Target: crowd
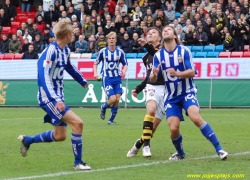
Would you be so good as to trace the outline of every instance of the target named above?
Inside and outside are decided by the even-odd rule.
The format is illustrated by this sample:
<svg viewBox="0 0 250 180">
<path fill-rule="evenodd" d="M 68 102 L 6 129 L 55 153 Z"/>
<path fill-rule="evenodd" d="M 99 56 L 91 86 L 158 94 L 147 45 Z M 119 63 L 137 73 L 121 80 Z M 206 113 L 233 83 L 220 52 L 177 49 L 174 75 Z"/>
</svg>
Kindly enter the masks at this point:
<svg viewBox="0 0 250 180">
<path fill-rule="evenodd" d="M 24 53 L 23 59 L 30 59 L 37 58 L 37 54 L 42 52 L 51 42 L 56 41 L 53 32 L 53 28 L 57 22 L 64 18 L 69 19 L 72 23 L 74 31 L 74 37 L 69 45 L 71 52 L 80 53 L 98 53 L 102 48 L 107 46 L 105 36 L 112 31 L 117 33 L 118 40 L 117 45 L 126 53 L 130 52 L 135 53 L 145 52 L 144 48 L 137 42 L 137 38 L 146 38 L 146 33 L 149 27 L 157 27 L 161 30 L 166 25 L 170 24 L 176 29 L 179 38 L 182 44 L 191 46 L 194 45 L 224 45 L 224 51 L 240 51 L 244 51 L 244 45 L 249 45 L 250 39 L 249 25 L 250 23 L 250 9 L 248 0 L 239 0 L 235 1 L 231 0 L 196 0 L 155 0 L 117 0 L 119 1 L 105 0 L 71 0 L 40 0 L 41 5 L 37 7 L 36 19 L 29 18 L 27 22 L 22 22 L 16 34 L 9 35 L 2 34 L 0 45 L 0 54 L 13 53 Z M 0 3 L 0 35 L 2 27 L 6 27 L 11 26 L 11 22 L 15 21 L 17 1 L 6 0 L 4 5 Z M 29 12 L 34 0 L 22 0 L 22 12 Z M 179 18 L 176 18 L 176 11 L 181 14 Z"/>
</svg>

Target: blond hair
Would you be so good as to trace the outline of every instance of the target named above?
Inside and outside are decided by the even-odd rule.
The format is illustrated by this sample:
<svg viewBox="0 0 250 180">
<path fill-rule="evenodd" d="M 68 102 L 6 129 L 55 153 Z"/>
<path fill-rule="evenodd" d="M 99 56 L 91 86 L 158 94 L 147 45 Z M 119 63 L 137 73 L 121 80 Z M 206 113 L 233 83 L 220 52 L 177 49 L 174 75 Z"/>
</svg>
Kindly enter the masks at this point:
<svg viewBox="0 0 250 180">
<path fill-rule="evenodd" d="M 117 36 L 116 32 L 112 32 L 114 31 L 111 32 L 108 34 L 106 36 L 107 39 L 112 36 L 114 35 L 117 40 Z"/>
<path fill-rule="evenodd" d="M 62 19 L 54 26 L 53 31 L 54 35 L 55 33 L 55 38 L 60 40 L 64 39 L 67 35 L 67 34 L 72 32 L 73 31 L 71 21 L 67 19 Z"/>
</svg>

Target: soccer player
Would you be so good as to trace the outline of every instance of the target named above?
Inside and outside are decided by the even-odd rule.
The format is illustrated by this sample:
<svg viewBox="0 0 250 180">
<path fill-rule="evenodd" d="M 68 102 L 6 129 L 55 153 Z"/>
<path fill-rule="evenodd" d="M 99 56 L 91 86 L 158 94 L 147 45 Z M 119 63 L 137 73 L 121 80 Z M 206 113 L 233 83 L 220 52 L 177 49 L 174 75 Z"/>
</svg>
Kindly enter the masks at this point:
<svg viewBox="0 0 250 180">
<path fill-rule="evenodd" d="M 40 107 L 47 113 L 44 117 L 44 122 L 52 124 L 54 127 L 54 131 L 48 131 L 32 136 L 20 135 L 17 139 L 21 141 L 21 153 L 23 157 L 27 156 L 27 152 L 31 144 L 35 143 L 50 142 L 63 141 L 66 139 L 67 129 L 67 124 L 73 129 L 71 137 L 73 152 L 75 157 L 74 166 L 73 168 L 77 170 L 89 170 L 92 168 L 82 161 L 82 141 L 83 123 L 79 116 L 76 115 L 69 107 L 64 104 L 63 79 L 64 69 L 85 89 L 88 85 L 88 84 L 76 67 L 73 66 L 70 61 L 70 50 L 67 45 L 71 40 L 72 36 L 74 35 L 71 23 L 69 20 L 63 19 L 57 23 L 53 29 L 56 39 L 56 41 L 50 44 L 42 53 L 38 61 L 38 87 L 39 85 L 38 98 Z"/>
<path fill-rule="evenodd" d="M 133 96 L 137 97 L 137 96 L 146 86 L 146 103 L 147 113 L 144 118 L 143 127 L 143 134 L 141 138 L 137 140 L 132 148 L 127 152 L 127 157 L 132 157 L 136 155 L 143 144 L 144 144 L 143 151 L 143 157 L 151 157 L 150 144 L 150 140 L 153 134 L 161 121 L 165 117 L 164 105 L 164 101 L 162 97 L 164 96 L 164 80 L 161 74 L 155 83 L 151 83 L 149 78 L 153 65 L 153 57 L 156 52 L 160 49 L 160 44 L 162 37 L 161 31 L 155 27 L 150 27 L 147 32 L 147 39 L 148 43 L 142 38 L 138 39 L 139 43 L 149 51 L 144 55 L 142 59 L 145 66 L 147 70 L 147 74 L 146 77 L 142 83 L 134 88 L 132 91 Z"/>
<path fill-rule="evenodd" d="M 100 62 L 102 62 L 102 66 L 101 73 L 102 77 L 103 88 L 108 98 L 108 99 L 101 107 L 101 111 L 100 116 L 104 121 L 105 117 L 106 109 L 112 105 L 111 110 L 111 114 L 110 118 L 108 122 L 109 125 L 115 125 L 114 119 L 115 119 L 118 109 L 120 97 L 122 93 L 122 83 L 121 76 L 124 78 L 128 67 L 128 65 L 124 52 L 120 49 L 116 47 L 117 37 L 117 36 L 115 32 L 111 32 L 105 37 L 107 38 L 108 46 L 100 50 L 99 54 L 94 64 L 94 78 L 96 79 L 100 79 L 100 78 L 97 73 L 97 67 Z M 122 72 L 120 69 L 118 64 L 122 63 L 123 67 L 123 68 Z"/>
<path fill-rule="evenodd" d="M 181 45 L 176 32 L 172 26 L 165 26 L 162 31 L 162 35 L 164 43 L 164 47 L 155 54 L 154 59 L 154 66 L 152 70 L 152 74 L 150 77 L 151 82 L 155 82 L 160 74 L 162 74 L 164 78 L 165 82 L 165 88 L 166 90 L 164 100 L 165 98 L 165 108 L 167 116 L 167 121 L 170 127 L 171 135 L 172 142 L 175 147 L 177 152 L 172 155 L 168 160 L 179 160 L 184 158 L 185 154 L 182 143 L 182 136 L 179 129 L 180 125 L 180 121 L 184 120 L 182 113 L 182 107 L 186 112 L 186 113 L 196 126 L 200 129 L 202 134 L 212 143 L 216 151 L 221 159 L 224 160 L 228 157 L 228 153 L 224 151 L 219 142 L 219 141 L 210 125 L 205 121 L 201 118 L 200 111 L 198 101 L 196 97 L 197 90 L 193 78 L 195 75 L 195 70 L 194 65 L 192 61 L 191 53 L 188 48 Z"/>
</svg>

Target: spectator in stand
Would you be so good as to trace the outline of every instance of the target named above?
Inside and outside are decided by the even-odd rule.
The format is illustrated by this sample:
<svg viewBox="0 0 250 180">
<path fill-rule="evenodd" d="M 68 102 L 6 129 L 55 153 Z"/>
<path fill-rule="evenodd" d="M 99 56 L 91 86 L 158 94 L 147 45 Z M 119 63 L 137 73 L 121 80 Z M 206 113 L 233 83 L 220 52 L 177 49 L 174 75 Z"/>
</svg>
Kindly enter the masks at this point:
<svg viewBox="0 0 250 180">
<path fill-rule="evenodd" d="M 235 50 L 238 51 L 239 51 L 239 46 L 241 46 L 241 51 L 245 52 L 244 51 L 244 42 L 243 35 L 245 35 L 247 31 L 245 26 L 246 25 L 242 24 L 242 20 L 240 18 L 239 20 L 238 18 L 237 23 L 236 25 L 235 22 L 231 28 L 231 31 L 234 32 L 234 36 L 235 42 L 234 41 L 235 46 Z"/>
<path fill-rule="evenodd" d="M 229 52 L 230 52 L 234 51 L 235 47 L 234 43 L 234 39 L 231 37 L 230 33 L 226 33 L 226 37 L 224 41 L 223 42 L 224 51 Z"/>
<path fill-rule="evenodd" d="M 187 9 L 183 14 L 185 18 L 185 20 L 190 19 L 192 21 L 194 18 L 196 14 L 193 12 L 192 11 L 191 6 L 187 6 L 187 8 L 185 9 Z"/>
<path fill-rule="evenodd" d="M 182 27 L 180 26 L 178 26 L 176 31 L 177 33 L 177 35 L 181 43 L 183 44 L 184 37 L 185 35 L 182 30 Z"/>
<path fill-rule="evenodd" d="M 44 18 L 45 23 L 50 25 L 51 26 L 53 21 L 57 21 L 58 20 L 58 16 L 56 12 L 54 11 L 54 7 L 52 4 L 49 8 L 49 11 L 45 13 Z"/>
<path fill-rule="evenodd" d="M 241 11 L 242 9 L 242 14 L 246 14 L 245 15 L 249 13 L 249 4 L 248 0 L 244 0 L 243 5 Z"/>
<path fill-rule="evenodd" d="M 192 24 L 196 27 L 197 27 L 197 21 L 202 19 L 200 19 L 200 14 L 195 14 L 195 18 L 192 20 L 191 21 Z"/>
<path fill-rule="evenodd" d="M 135 14 L 134 12 L 132 19 L 133 17 L 133 21 L 141 21 L 142 17 L 142 12 L 140 11 L 140 7 L 136 7 L 135 10 Z"/>
<path fill-rule="evenodd" d="M 105 38 L 105 36 L 103 32 L 102 31 L 99 35 L 99 39 L 96 41 L 95 46 L 95 54 L 98 55 L 98 53 L 101 49 L 106 47 L 108 44 Z"/>
<path fill-rule="evenodd" d="M 103 21 L 107 19 L 106 18 L 109 14 L 112 19 L 113 15 L 109 10 L 109 6 L 107 5 L 106 5 L 104 7 L 104 12 L 101 13 L 101 16 Z M 110 18 L 110 20 L 111 20 L 111 19 Z"/>
<path fill-rule="evenodd" d="M 217 14 L 216 18 L 214 18 L 213 22 L 214 20 L 213 24 L 215 24 L 217 31 L 220 32 L 223 28 L 224 26 L 228 26 L 228 22 L 227 17 L 223 15 L 221 10 L 217 10 L 216 14 Z"/>
<path fill-rule="evenodd" d="M 146 22 L 147 21 L 147 17 L 150 16 L 154 17 L 152 13 L 152 10 L 151 9 L 147 9 L 146 13 L 143 18 L 143 21 Z"/>
<path fill-rule="evenodd" d="M 71 42 L 68 44 L 67 44 L 70 49 L 71 52 L 75 52 L 75 43 L 76 41 L 75 36 L 72 36 Z"/>
<path fill-rule="evenodd" d="M 205 8 L 204 8 L 207 12 L 211 11 L 212 7 L 212 2 L 211 4 L 210 0 L 205 0 Z"/>
<path fill-rule="evenodd" d="M 203 14 L 206 14 L 209 13 L 205 10 L 205 6 L 202 2 L 199 7 L 197 9 L 197 13 L 198 13 L 202 12 L 200 11 L 203 10 Z"/>
<path fill-rule="evenodd" d="M 31 7 L 34 1 L 35 0 L 21 0 L 22 6 L 22 12 L 30 12 Z"/>
<path fill-rule="evenodd" d="M 124 20 L 123 25 L 121 26 L 125 27 L 126 30 L 128 30 L 129 25 L 130 27 L 129 17 L 125 17 Z"/>
<path fill-rule="evenodd" d="M 43 9 L 45 12 L 49 11 L 49 7 L 52 5 L 54 5 L 54 0 L 43 0 Z M 43 17 L 44 17 L 44 16 L 43 15 Z"/>
<path fill-rule="evenodd" d="M 42 47 L 43 43 L 41 39 L 41 37 L 38 33 L 35 37 L 35 40 L 33 41 L 34 51 L 37 53 L 41 53 L 43 51 Z"/>
<path fill-rule="evenodd" d="M 3 8 L 2 1 L 0 1 L 0 9 L 2 9 Z"/>
<path fill-rule="evenodd" d="M 86 53 L 87 51 L 88 44 L 87 41 L 83 40 L 85 39 L 85 36 L 84 35 L 80 35 L 79 38 L 78 42 L 77 40 L 75 44 L 75 49 L 76 49 L 75 53 Z"/>
<path fill-rule="evenodd" d="M 81 35 L 80 29 L 78 27 L 74 29 L 74 33 L 75 41 L 78 41 L 79 39 L 80 34 Z"/>
<path fill-rule="evenodd" d="M 13 22 L 15 19 L 15 17 L 17 14 L 15 6 L 10 3 L 10 0 L 6 0 L 5 2 L 5 6 L 4 4 L 3 8 L 7 16 L 8 17 L 9 17 L 11 22 Z"/>
<path fill-rule="evenodd" d="M 91 35 L 88 40 L 88 47 L 87 52 L 90 53 L 95 53 L 95 45 L 96 39 L 94 35 Z"/>
<path fill-rule="evenodd" d="M 119 33 L 120 29 L 121 28 L 123 24 L 121 15 L 117 15 L 115 21 L 115 30 L 116 28 Z"/>
<path fill-rule="evenodd" d="M 0 42 L 0 54 L 5 54 L 9 53 L 9 46 L 10 40 L 9 40 L 7 35 L 5 34 L 2 35 L 2 40 Z"/>
<path fill-rule="evenodd" d="M 85 8 L 84 12 L 88 15 L 91 15 L 92 10 L 96 10 L 97 11 L 98 10 L 95 4 L 93 4 L 93 0 L 87 0 L 87 2 L 84 7 L 85 7 Z"/>
<path fill-rule="evenodd" d="M 191 8 L 192 8 L 192 12 L 196 13 L 197 11 L 197 5 L 194 3 L 192 3 Z"/>
<path fill-rule="evenodd" d="M 153 22 L 154 24 L 153 20 L 153 16 L 149 15 L 148 14 L 146 23 L 147 27 L 153 27 Z M 161 23 L 161 21 L 159 20 L 156 21 L 160 21 L 160 25 Z"/>
<path fill-rule="evenodd" d="M 30 34 L 30 30 L 29 29 L 25 29 L 23 39 L 28 39 L 29 43 L 33 42 L 32 41 L 32 36 Z"/>
<path fill-rule="evenodd" d="M 212 19 L 211 18 L 207 18 L 206 24 L 205 22 L 204 24 L 204 28 L 203 26 L 204 32 L 206 32 L 208 35 L 210 32 L 210 28 L 215 26 L 212 24 Z"/>
<path fill-rule="evenodd" d="M 219 34 L 218 32 L 217 34 L 215 27 L 211 27 L 210 29 L 210 33 L 208 35 L 208 42 L 210 46 L 220 45 L 218 44 L 220 44 L 220 40 L 221 38 Z"/>
<path fill-rule="evenodd" d="M 47 47 L 49 43 L 49 39 L 51 35 L 50 34 L 50 28 L 46 27 L 44 31 L 44 34 L 41 39 L 42 39 L 42 44 L 41 49 L 42 51 Z"/>
<path fill-rule="evenodd" d="M 21 27 L 17 30 L 21 30 L 22 34 L 23 36 L 26 28 L 27 30 L 27 26 L 26 22 L 22 22 L 21 25 Z"/>
<path fill-rule="evenodd" d="M 164 26 L 169 24 L 168 21 L 168 19 L 165 15 L 163 11 L 164 10 L 159 9 L 157 15 L 154 20 L 154 26 L 156 21 L 156 20 L 160 20 L 161 21 L 161 25 Z"/>
<path fill-rule="evenodd" d="M 179 25 L 183 26 L 182 27 L 182 28 L 186 26 L 186 23 L 185 16 L 182 14 L 180 17 Z"/>
<path fill-rule="evenodd" d="M 130 43 L 129 34 L 127 33 L 124 34 L 124 39 L 121 44 L 121 49 L 126 53 L 128 53 L 130 50 Z"/>
<path fill-rule="evenodd" d="M 76 17 L 76 13 L 74 11 L 74 7 L 69 7 L 68 9 L 67 16 L 70 20 L 71 22 L 71 18 L 74 14 Z"/>
<path fill-rule="evenodd" d="M 44 22 L 43 21 L 43 17 L 42 16 L 38 16 L 37 19 L 37 29 L 41 31 L 42 33 L 43 35 L 44 33 L 45 27 L 46 27 Z"/>
<path fill-rule="evenodd" d="M 9 53 L 16 54 L 17 53 L 21 53 L 22 49 L 21 46 L 22 48 L 21 42 L 17 39 L 17 35 L 15 34 L 13 34 L 12 37 L 12 39 L 9 44 Z"/>
<path fill-rule="evenodd" d="M 168 19 L 169 23 L 173 23 L 173 22 L 175 18 L 175 11 L 173 9 L 171 4 L 170 3 L 167 7 L 167 10 L 165 11 L 164 12 L 166 16 Z"/>
<path fill-rule="evenodd" d="M 236 22 L 240 17 L 241 13 L 241 10 L 239 6 L 236 6 L 235 14 L 235 18 Z"/>
<path fill-rule="evenodd" d="M 194 4 L 195 2 L 197 9 L 198 12 L 198 7 L 200 6 L 201 2 L 200 0 L 195 0 Z M 223 1 L 224 0 L 222 0 L 222 1 Z"/>
<path fill-rule="evenodd" d="M 0 9 L 0 16 L 1 26 L 6 27 L 10 27 L 11 25 L 10 19 L 7 14 L 7 12 L 6 14 L 4 9 Z"/>
<path fill-rule="evenodd" d="M 17 30 L 17 38 L 21 43 L 22 47 L 24 43 L 24 41 L 22 35 L 22 31 L 21 30 Z"/>
<path fill-rule="evenodd" d="M 28 52 L 28 48 L 30 44 L 28 38 L 25 38 L 24 41 L 24 43 L 22 47 L 22 53 L 26 52 L 27 50 Z"/>
<path fill-rule="evenodd" d="M 59 11 L 60 13 L 60 8 L 61 4 L 59 0 L 56 0 L 54 4 L 54 10 L 58 17 Z"/>
<path fill-rule="evenodd" d="M 188 0 L 183 0 L 183 5 L 180 10 L 181 15 L 182 14 L 186 11 L 187 11 L 188 3 L 189 3 Z"/>
<path fill-rule="evenodd" d="M 43 18 L 45 15 L 45 13 L 43 9 L 43 6 L 39 5 L 38 7 L 38 11 L 36 15 L 36 18 L 41 15 Z"/>
<path fill-rule="evenodd" d="M 95 23 L 95 22 L 97 14 L 96 10 L 92 10 L 91 17 L 91 21 L 94 25 Z"/>
<path fill-rule="evenodd" d="M 141 38 L 145 39 L 146 41 L 146 39 L 148 28 L 147 26 L 143 26 L 143 33 L 141 34 Z"/>
<path fill-rule="evenodd" d="M 130 42 L 130 52 L 133 53 L 138 53 L 143 52 L 143 47 L 138 43 L 138 39 L 139 37 L 137 33 L 134 33 L 133 36 L 133 38 Z"/>
<path fill-rule="evenodd" d="M 191 24 L 191 20 L 189 19 L 187 19 L 186 24 L 186 26 L 182 28 L 183 32 L 186 33 L 189 26 L 191 25 L 193 28 L 194 29 L 196 28 Z"/>
<path fill-rule="evenodd" d="M 65 11 L 65 7 L 62 5 L 61 4 L 59 11 L 58 13 L 57 11 L 57 16 L 60 18 L 63 11 Z"/>
<path fill-rule="evenodd" d="M 103 26 L 102 19 L 101 20 L 101 15 L 97 14 L 95 22 L 95 29 L 97 33 L 98 31 L 98 27 Z"/>
<path fill-rule="evenodd" d="M 130 25 L 127 29 L 127 33 L 128 33 L 130 38 L 132 39 L 134 33 L 140 34 L 139 31 L 140 33 L 139 27 L 138 29 L 135 25 L 135 23 L 136 22 L 132 21 L 131 20 Z"/>
<path fill-rule="evenodd" d="M 229 32 L 229 31 L 227 27 L 224 27 L 223 30 L 220 31 L 221 37 L 221 42 L 222 44 L 224 40 L 225 40 L 227 32 L 228 34 Z"/>
<path fill-rule="evenodd" d="M 66 11 L 69 11 L 69 8 L 72 7 L 73 7 L 72 2 L 71 0 L 69 2 L 68 0 L 66 7 Z"/>
<path fill-rule="evenodd" d="M 116 2 L 112 0 L 108 0 L 105 5 L 107 5 L 109 7 L 109 11 L 114 15 L 115 14 Z"/>
<path fill-rule="evenodd" d="M 77 15 L 78 14 L 81 12 L 81 8 L 83 5 L 83 1 L 79 0 L 72 0 L 72 3 L 74 7 L 74 11 Z"/>
<path fill-rule="evenodd" d="M 115 8 L 115 10 L 120 12 L 122 15 L 122 12 L 125 12 L 127 15 L 128 11 L 128 7 L 125 3 L 124 5 L 124 1 L 122 0 L 118 0 L 117 4 Z"/>
<path fill-rule="evenodd" d="M 76 15 L 72 15 L 71 18 L 72 25 L 75 23 L 78 25 L 74 27 L 79 27 L 81 30 L 81 23 L 77 20 L 77 16 Z"/>
<path fill-rule="evenodd" d="M 27 51 L 23 54 L 22 59 L 38 59 L 39 58 L 37 52 L 34 51 L 34 46 L 33 45 L 29 45 L 28 50 L 29 51 Z"/>
<path fill-rule="evenodd" d="M 84 6 L 81 6 L 80 11 L 78 14 L 78 21 L 80 21 L 81 23 L 83 15 L 85 14 L 85 10 Z"/>
<path fill-rule="evenodd" d="M 97 31 L 97 35 L 96 33 L 95 37 L 97 40 L 100 39 L 100 34 L 103 33 L 104 34 L 102 26 L 98 26 Z"/>
<path fill-rule="evenodd" d="M 117 36 L 117 45 L 121 45 L 122 41 L 124 40 L 124 36 L 125 32 L 126 32 L 124 27 L 122 27 L 121 26 L 120 31 Z"/>
<path fill-rule="evenodd" d="M 63 11 L 60 18 L 59 17 L 59 21 L 62 19 L 67 19 L 71 21 L 72 20 L 68 17 L 67 16 L 67 12 L 65 11 Z"/>
<path fill-rule="evenodd" d="M 156 1 L 157 5 L 157 9 L 160 9 L 164 10 L 166 8 L 169 3 L 167 0 L 158 0 Z M 166 4 L 167 2 L 167 6 Z"/>
<path fill-rule="evenodd" d="M 31 31 L 33 27 L 33 19 L 32 18 L 28 18 L 27 24 L 27 28 Z"/>
<path fill-rule="evenodd" d="M 205 32 L 203 32 L 202 26 L 200 26 L 197 28 L 198 30 L 196 34 L 196 40 L 198 44 L 198 45 L 202 45 L 203 46 L 207 45 L 208 37 L 207 33 Z"/>
<path fill-rule="evenodd" d="M 193 35 L 194 33 L 194 29 L 193 25 L 188 25 L 185 35 L 183 40 L 183 44 L 190 46 L 194 45 L 195 39 Z"/>
<path fill-rule="evenodd" d="M 105 27 L 104 28 L 104 32 L 105 36 L 111 32 L 112 31 L 116 32 L 115 27 L 114 28 L 111 24 L 111 21 L 107 21 L 107 23 Z"/>
<path fill-rule="evenodd" d="M 182 27 L 179 23 L 178 19 L 174 19 L 172 27 L 173 26 L 174 27 L 177 32 L 177 30 L 178 27 Z"/>
<path fill-rule="evenodd" d="M 83 34 L 86 38 L 87 40 L 91 35 L 95 35 L 95 27 L 93 23 L 91 23 L 90 18 L 90 16 L 87 16 L 86 19 L 85 25 L 84 23 L 82 30 L 83 28 Z"/>
<path fill-rule="evenodd" d="M 151 8 L 149 4 L 149 1 L 148 0 L 144 0 L 144 3 L 142 7 L 140 7 L 141 13 L 142 11 L 143 17 L 146 13 L 147 9 Z"/>
</svg>

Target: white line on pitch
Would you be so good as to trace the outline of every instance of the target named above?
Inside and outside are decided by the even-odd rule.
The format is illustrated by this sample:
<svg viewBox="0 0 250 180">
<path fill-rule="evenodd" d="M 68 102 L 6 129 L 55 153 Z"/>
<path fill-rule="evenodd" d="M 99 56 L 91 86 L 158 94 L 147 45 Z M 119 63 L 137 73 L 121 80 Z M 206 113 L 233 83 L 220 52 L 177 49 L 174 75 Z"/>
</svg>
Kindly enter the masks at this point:
<svg viewBox="0 0 250 180">
<path fill-rule="evenodd" d="M 172 161 L 167 160 L 163 161 L 157 161 L 149 163 L 143 163 L 132 165 L 123 166 L 113 167 L 106 168 L 93 170 L 85 171 L 75 171 L 61 172 L 52 174 L 38 175 L 23 177 L 14 178 L 10 179 L 4 179 L 7 180 L 14 180 L 31 179 L 42 178 L 51 177 L 55 177 L 65 175 L 75 174 L 80 173 L 86 173 L 97 172 L 113 170 L 124 169 L 136 167 L 147 166 L 161 164 L 176 162 L 179 162 L 177 161 Z M 218 158 L 217 154 L 212 156 L 203 157 L 197 158 L 188 158 L 184 160 L 180 160 L 183 161 L 198 160 L 212 158 Z M 232 154 L 230 154 L 230 156 L 234 156 L 245 155 L 250 154 L 250 151 L 245 152 Z"/>
</svg>

